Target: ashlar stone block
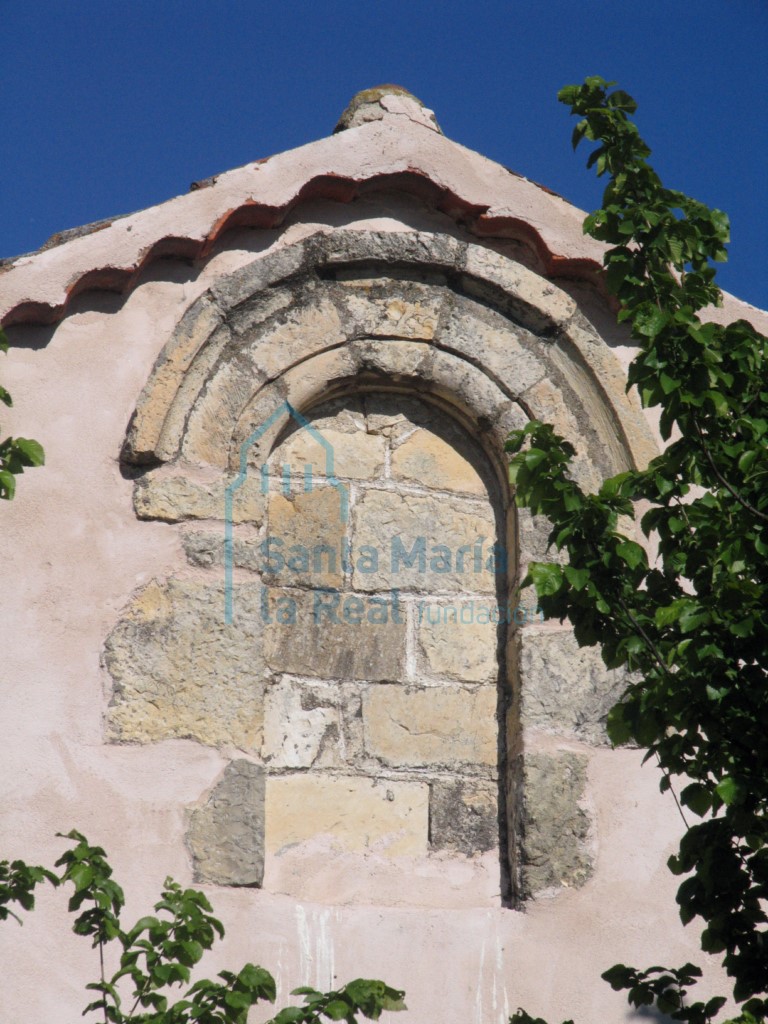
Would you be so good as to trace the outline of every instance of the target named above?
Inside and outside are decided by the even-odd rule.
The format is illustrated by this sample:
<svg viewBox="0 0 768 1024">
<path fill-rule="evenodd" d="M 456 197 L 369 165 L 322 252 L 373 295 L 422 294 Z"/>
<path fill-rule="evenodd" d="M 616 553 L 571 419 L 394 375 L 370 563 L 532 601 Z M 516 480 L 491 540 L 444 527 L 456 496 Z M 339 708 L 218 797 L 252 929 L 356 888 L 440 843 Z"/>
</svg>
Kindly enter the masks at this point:
<svg viewBox="0 0 768 1024">
<path fill-rule="evenodd" d="M 264 646 L 266 661 L 273 672 L 282 672 L 325 679 L 396 680 L 403 678 L 405 657 L 406 613 L 396 594 L 376 595 L 314 590 L 304 591 L 270 587 L 264 589 Z"/>
<path fill-rule="evenodd" d="M 432 849 L 456 851 L 468 856 L 494 849 L 499 846 L 498 794 L 496 784 L 473 779 L 465 780 L 438 780 L 431 784 L 430 803 L 430 844 Z"/>
<path fill-rule="evenodd" d="M 532 515 L 528 509 L 521 508 L 516 511 L 518 526 L 521 563 L 526 564 L 531 561 L 554 562 L 561 564 L 568 564 L 567 552 L 558 552 L 554 546 L 548 547 L 548 539 L 552 529 L 551 521 L 545 515 Z"/>
<path fill-rule="evenodd" d="M 266 695 L 264 729 L 263 758 L 271 767 L 292 768 L 310 768 L 319 761 L 326 747 L 338 747 L 342 728 L 338 696 L 327 693 L 290 679 L 285 679 L 270 686 Z"/>
<path fill-rule="evenodd" d="M 256 753 L 260 750 L 263 712 L 263 664 L 259 632 L 258 599 L 260 586 L 238 584 L 234 591 L 235 622 L 225 624 L 223 586 L 173 578 L 164 582 L 153 581 L 136 595 L 107 639 L 103 660 L 115 686 L 108 714 L 108 736 L 115 741 L 146 743 L 172 738 L 190 738 L 212 746 L 231 745 Z"/>
<path fill-rule="evenodd" d="M 317 588 L 339 588 L 344 584 L 344 542 L 347 526 L 349 495 L 338 487 L 324 486 L 286 496 L 278 492 L 270 494 L 268 509 L 268 533 L 262 547 L 264 554 L 262 567 L 271 580 L 290 586 L 309 586 Z"/>
<path fill-rule="evenodd" d="M 356 589 L 369 591 L 399 589 L 432 592 L 473 592 L 494 593 L 496 584 L 496 561 L 493 556 L 495 525 L 492 510 L 488 505 L 462 503 L 462 499 L 441 496 L 405 494 L 369 488 L 357 503 L 353 512 L 353 584 Z"/>
<path fill-rule="evenodd" d="M 183 475 L 164 475 L 150 473 L 136 481 L 133 498 L 135 511 L 138 519 L 154 519 L 170 522 L 208 519 L 225 520 L 225 489 L 235 479 L 222 477 L 214 481 L 199 481 Z M 264 517 L 266 502 L 260 488 L 260 483 L 255 474 L 233 492 L 232 523 L 249 523 L 260 524 Z"/>
<path fill-rule="evenodd" d="M 605 724 L 609 710 L 620 698 L 630 681 L 625 670 L 607 670 L 598 647 L 579 647 L 571 631 L 541 630 L 519 630 L 516 639 L 521 679 L 521 719 L 524 727 L 537 727 L 555 733 L 574 735 L 593 744 L 607 744 Z"/>
<path fill-rule="evenodd" d="M 487 687 L 470 691 L 451 686 L 445 686 L 416 689 L 393 685 L 370 687 L 363 697 L 363 717 L 366 752 L 390 766 L 419 768 L 429 766 L 444 766 L 452 769 L 468 765 L 495 767 L 497 763 L 497 734 L 496 710 L 497 698 L 495 687 Z"/>
<path fill-rule="evenodd" d="M 365 339 L 352 343 L 352 349 L 358 360 L 361 371 L 365 374 L 371 373 L 396 379 L 421 376 L 424 363 L 429 359 L 430 348 L 422 342 L 389 339 L 380 341 Z"/>
<path fill-rule="evenodd" d="M 477 683 L 494 681 L 498 675 L 497 638 L 498 625 L 491 618 L 492 614 L 499 615 L 496 603 L 487 597 L 468 602 L 440 603 L 427 599 L 416 602 L 416 616 L 418 623 L 418 645 L 423 664 L 428 674 Z"/>
<path fill-rule="evenodd" d="M 265 778 L 263 767 L 243 759 L 230 763 L 204 805 L 192 811 L 186 840 L 192 855 L 196 882 L 222 885 L 261 887 L 264 870 Z"/>
<path fill-rule="evenodd" d="M 224 530 L 220 527 L 217 531 L 189 530 L 182 533 L 182 542 L 186 556 L 190 564 L 202 568 L 223 567 L 225 562 L 225 543 Z M 232 547 L 232 563 L 235 568 L 242 568 L 256 572 L 263 568 L 264 556 L 261 542 L 252 537 L 246 539 L 234 536 Z"/>
<path fill-rule="evenodd" d="M 525 757 L 524 806 L 524 824 L 522 856 L 523 895 L 528 896 L 555 887 L 567 886 L 578 887 L 584 884 L 592 873 L 593 863 L 588 844 L 590 817 L 580 804 L 585 794 L 587 758 L 571 751 L 554 754 L 536 753 Z"/>
<path fill-rule="evenodd" d="M 391 470 L 393 478 L 405 480 L 429 488 L 461 492 L 481 496 L 487 496 L 486 487 L 480 475 L 468 460 L 444 439 L 431 431 L 417 429 L 392 453 Z"/>
<path fill-rule="evenodd" d="M 341 851 L 357 853 L 373 852 L 388 857 L 425 855 L 427 851 L 429 786 L 425 783 L 312 773 L 268 777 L 266 802 L 267 852 L 279 854 L 286 846 L 328 836 Z"/>
<path fill-rule="evenodd" d="M 273 475 L 282 473 L 282 466 L 288 466 L 291 473 L 312 481 L 316 478 L 369 479 L 381 474 L 385 460 L 385 439 L 361 429 L 352 432 L 339 430 L 334 427 L 317 425 L 310 419 L 313 430 L 299 429 L 288 437 L 271 455 L 269 461 Z M 318 440 L 313 431 L 320 435 L 322 441 Z"/>
</svg>

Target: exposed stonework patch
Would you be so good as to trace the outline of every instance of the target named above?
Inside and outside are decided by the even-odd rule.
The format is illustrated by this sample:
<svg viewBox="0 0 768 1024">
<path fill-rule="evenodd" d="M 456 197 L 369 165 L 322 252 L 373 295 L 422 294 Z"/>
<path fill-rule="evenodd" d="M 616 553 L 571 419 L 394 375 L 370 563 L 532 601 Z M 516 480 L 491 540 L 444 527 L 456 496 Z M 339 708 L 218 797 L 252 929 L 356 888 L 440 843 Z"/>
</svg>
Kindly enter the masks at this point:
<svg viewBox="0 0 768 1024">
<path fill-rule="evenodd" d="M 232 745 L 257 754 L 260 748 L 263 711 L 263 664 L 260 653 L 258 601 L 259 586 L 240 584 L 235 589 L 236 622 L 225 626 L 223 587 L 186 580 L 171 579 L 163 583 L 154 581 L 137 594 L 107 639 L 104 658 L 115 687 L 108 715 L 108 734 L 112 740 L 146 743 L 171 738 L 191 738 L 210 745 Z"/>
<path fill-rule="evenodd" d="M 446 686 L 417 690 L 391 684 L 369 689 L 363 698 L 363 715 L 366 751 L 388 765 L 402 767 L 446 766 L 453 769 L 468 764 L 495 768 L 497 762 L 496 691 L 490 687 L 472 691 Z"/>
<path fill-rule="evenodd" d="M 522 860 L 523 894 L 529 896 L 553 887 L 583 885 L 592 873 L 592 859 L 586 845 L 591 822 L 586 811 L 579 805 L 585 795 L 587 758 L 582 755 L 569 752 L 551 755 L 542 753 L 530 754 L 525 757 L 524 825 Z"/>
<path fill-rule="evenodd" d="M 262 886 L 264 870 L 265 780 L 263 767 L 241 759 L 230 763 L 204 805 L 192 811 L 187 836 L 187 842 L 193 858 L 195 882 L 234 886 Z"/>
<path fill-rule="evenodd" d="M 370 595 L 268 588 L 268 608 L 271 621 L 264 626 L 264 648 L 266 661 L 272 670 L 328 679 L 393 680 L 402 678 L 404 669 L 406 624 L 404 608 L 394 595 Z"/>
<path fill-rule="evenodd" d="M 498 614 L 496 601 L 488 597 L 471 601 L 446 605 L 427 600 L 417 604 L 419 650 L 428 674 L 435 676 L 444 676 L 468 682 L 490 682 L 495 680 L 498 674 L 497 645 L 497 625 L 490 621 L 490 611 Z"/>
<path fill-rule="evenodd" d="M 430 806 L 430 844 L 434 850 L 454 850 L 468 856 L 494 849 L 499 844 L 499 828 L 497 808 L 497 794 L 495 785 L 474 780 L 437 781 L 431 785 Z"/>
<path fill-rule="evenodd" d="M 360 126 L 369 122 L 381 120 L 388 114 L 401 115 L 418 124 L 442 134 L 433 112 L 429 109 L 409 91 L 397 85 L 384 85 L 360 91 L 356 94 L 342 114 L 334 130 L 335 133 Z"/>
<path fill-rule="evenodd" d="M 157 519 L 169 522 L 208 519 L 225 520 L 225 489 L 233 480 L 223 478 L 214 482 L 202 482 L 186 477 L 149 473 L 135 483 L 133 497 L 136 516 L 141 519 Z M 233 492 L 232 523 L 248 523 L 261 524 L 265 509 L 265 496 L 261 493 L 259 479 L 246 478 L 242 486 Z"/>
<path fill-rule="evenodd" d="M 525 862 L 527 891 L 578 883 L 584 878 L 583 762 L 532 754 L 524 776 L 523 749 L 556 746 L 541 731 L 600 742 L 601 680 L 581 673 L 579 658 L 531 635 L 531 650 L 488 621 L 418 618 L 419 600 L 446 607 L 502 600 L 509 582 L 486 568 L 497 527 L 510 553 L 516 529 L 510 514 L 503 525 L 505 482 L 500 452 L 505 435 L 534 415 L 556 421 L 579 448 L 578 479 L 591 482 L 634 443 L 622 395 L 623 377 L 605 372 L 613 356 L 585 321 L 576 325 L 573 301 L 546 280 L 487 249 L 435 234 L 330 230 L 296 245 L 281 245 L 216 283 L 192 307 L 162 355 L 136 419 L 144 424 L 126 458 L 149 465 L 184 457 L 137 485 L 137 514 L 172 522 L 208 518 L 206 526 L 180 530 L 189 564 L 214 571 L 222 567 L 223 485 L 246 454 L 250 478 L 235 498 L 234 566 L 264 572 L 263 537 L 308 549 L 351 542 L 353 566 L 364 544 L 378 549 L 381 564 L 372 572 L 290 567 L 267 572 L 248 600 L 235 593 L 235 609 L 246 634 L 227 650 L 195 604 L 198 584 L 160 585 L 159 608 L 130 611 L 109 640 L 107 657 L 117 685 L 109 724 L 112 738 L 144 741 L 170 735 L 243 748 L 267 761 L 272 775 L 275 853 L 296 842 L 308 864 L 333 842 L 347 852 L 404 852 L 423 856 L 427 849 L 425 788 L 429 787 L 432 862 L 468 869 L 465 859 L 501 846 L 518 881 L 518 853 Z M 214 856 L 218 813 L 231 797 L 223 782 L 194 821 L 208 814 L 203 854 Z M 539 557 L 547 524 L 522 517 L 519 531 L 524 559 Z M 498 694 L 497 640 L 502 640 L 513 685 L 517 661 L 531 678 Z M 350 494 L 351 519 L 342 525 L 337 491 L 322 487 L 333 471 Z M 291 426 L 288 403 L 322 432 L 326 444 Z M 231 863 L 200 875 L 246 885 Z M 503 772 L 504 839 L 498 844 L 497 771 Z M 390 604 L 375 625 L 368 618 L 372 595 Z M 507 748 L 498 741 L 496 715 L 501 700 Z M 219 676 L 209 663 L 221 653 L 227 669 Z M 319 584 L 339 589 L 333 596 L 306 590 Z M 482 536 L 481 571 L 475 572 L 475 544 Z M 392 569 L 393 541 L 400 542 L 400 566 Z M 260 471 L 269 459 L 271 498 Z M 244 670 L 250 693 L 238 705 Z M 402 589 L 398 615 L 389 588 Z M 425 551 L 406 564 L 421 537 Z M 385 774 L 384 795 L 370 777 Z M 295 617 L 280 615 L 291 600 Z M 302 483 L 309 466 L 312 492 Z"/>
<path fill-rule="evenodd" d="M 521 692 L 521 714 L 524 727 L 535 726 L 555 733 L 575 735 L 591 743 L 606 744 L 605 722 L 609 710 L 618 700 L 628 685 L 627 674 L 622 670 L 606 669 L 598 647 L 579 648 L 571 631 L 525 630 L 517 633 L 520 670 L 523 682 Z"/>
<path fill-rule="evenodd" d="M 427 849 L 428 829 L 428 785 L 423 783 L 345 776 L 296 774 L 268 779 L 266 804 L 267 846 L 269 852 L 278 853 L 286 846 L 330 835 L 338 849 L 353 852 L 374 852 L 389 856 L 424 855 Z"/>
</svg>

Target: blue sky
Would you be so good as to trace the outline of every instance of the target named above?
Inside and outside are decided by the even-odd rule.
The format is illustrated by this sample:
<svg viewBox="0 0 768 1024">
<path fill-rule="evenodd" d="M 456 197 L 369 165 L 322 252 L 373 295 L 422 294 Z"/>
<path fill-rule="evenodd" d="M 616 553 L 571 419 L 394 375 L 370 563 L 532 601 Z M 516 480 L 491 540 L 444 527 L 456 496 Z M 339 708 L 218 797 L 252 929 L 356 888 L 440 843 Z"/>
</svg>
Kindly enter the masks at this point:
<svg viewBox="0 0 768 1024">
<path fill-rule="evenodd" d="M 59 0 L 0 0 L 0 29 L 4 43 L 0 107 L 4 140 L 0 162 L 0 256 L 35 250 L 55 231 L 149 206 L 186 191 L 190 182 L 327 135 L 355 91 L 384 82 L 402 84 L 433 108 L 446 135 L 555 190 L 589 210 L 598 204 L 601 187 L 584 167 L 587 150 L 571 153 L 569 113 L 555 99 L 559 87 L 596 73 L 616 80 L 640 102 L 638 118 L 664 182 L 728 212 L 732 221 L 731 259 L 718 276 L 723 288 L 768 309 L 765 245 L 768 226 L 768 90 L 764 68 L 768 46 L 768 4 L 763 0 L 648 0 L 642 5 L 614 0 L 493 0 L 468 3 L 410 0 L 250 0 Z"/>
</svg>

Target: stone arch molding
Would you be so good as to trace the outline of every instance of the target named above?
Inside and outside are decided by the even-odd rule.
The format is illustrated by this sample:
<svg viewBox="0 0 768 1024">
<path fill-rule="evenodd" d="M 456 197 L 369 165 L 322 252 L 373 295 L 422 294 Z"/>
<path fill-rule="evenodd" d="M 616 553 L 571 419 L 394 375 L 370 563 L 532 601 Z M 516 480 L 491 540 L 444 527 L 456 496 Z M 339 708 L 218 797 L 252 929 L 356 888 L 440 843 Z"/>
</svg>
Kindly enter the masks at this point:
<svg viewBox="0 0 768 1024">
<path fill-rule="evenodd" d="M 268 499 L 256 472 L 231 496 L 231 521 L 242 529 L 234 544 L 235 583 L 241 616 L 224 626 L 224 499 L 245 452 L 249 466 L 262 466 L 285 435 L 287 407 L 306 415 L 330 401 L 356 395 L 401 395 L 440 410 L 485 452 L 500 504 L 499 539 L 526 558 L 540 557 L 545 528 L 522 515 L 515 523 L 501 451 L 507 434 L 533 417 L 549 421 L 577 447 L 576 473 L 592 488 L 602 477 L 646 462 L 656 451 L 641 414 L 624 392 L 622 371 L 610 351 L 569 296 L 548 281 L 493 251 L 442 234 L 350 231 L 317 234 L 268 254 L 218 281 L 187 310 L 158 360 L 129 427 L 123 458 L 137 468 L 133 502 L 138 517 L 179 523 L 189 568 L 165 581 L 154 582 L 137 594 L 107 640 L 104 659 L 114 687 L 106 726 L 111 741 L 150 742 L 177 736 L 241 753 L 191 815 L 187 840 L 200 881 L 260 886 L 269 854 L 270 805 L 290 803 L 292 792 L 270 783 L 262 763 L 270 697 L 266 692 L 270 639 L 250 628 L 259 618 L 260 586 L 244 570 L 251 569 Z M 498 697 L 470 676 L 447 693 L 452 715 L 499 717 L 498 760 L 487 736 L 477 765 L 464 753 L 461 772 L 435 754 L 434 779 L 426 788 L 413 773 L 398 784 L 348 778 L 332 765 L 325 779 L 373 830 L 383 821 L 379 846 L 396 858 L 417 853 L 416 834 L 443 835 L 445 850 L 466 856 L 489 849 L 482 822 L 490 819 L 500 845 L 502 890 L 508 902 L 548 888 L 581 884 L 590 874 L 590 823 L 582 805 L 587 757 L 571 748 L 605 742 L 600 723 L 623 682 L 589 653 L 578 652 L 567 630 L 510 630 L 498 636 L 501 658 Z M 390 868 L 358 879 L 360 899 L 386 899 L 404 883 Z M 302 898 L 325 898 L 311 887 L 312 867 L 299 861 L 281 875 L 283 890 Z M 484 865 L 470 900 L 487 900 L 500 886 Z M 316 723 L 326 710 L 310 703 L 286 711 Z M 570 747 L 552 755 L 551 733 L 569 740 Z M 342 857 L 343 890 L 350 893 L 349 866 Z M 487 796 L 495 770 L 499 805 Z M 430 898 L 424 872 L 417 904 Z M 312 788 L 302 799 L 323 804 Z M 536 734 L 551 735 L 537 751 Z M 351 850 L 360 839 L 352 826 Z M 514 565 L 505 586 L 515 583 Z"/>
<path fill-rule="evenodd" d="M 126 440 L 125 459 L 133 464 L 183 463 L 234 471 L 241 442 L 284 401 L 304 409 L 357 380 L 364 385 L 385 377 L 395 384 L 413 381 L 418 390 L 449 404 L 457 415 L 482 431 L 489 447 L 498 452 L 508 431 L 532 416 L 549 420 L 574 442 L 582 457 L 606 474 L 646 463 L 657 451 L 638 406 L 624 392 L 624 373 L 609 349 L 566 293 L 521 265 L 486 248 L 439 234 L 351 231 L 316 234 L 263 257 L 219 280 L 189 308 L 163 351 L 142 394 Z"/>
</svg>

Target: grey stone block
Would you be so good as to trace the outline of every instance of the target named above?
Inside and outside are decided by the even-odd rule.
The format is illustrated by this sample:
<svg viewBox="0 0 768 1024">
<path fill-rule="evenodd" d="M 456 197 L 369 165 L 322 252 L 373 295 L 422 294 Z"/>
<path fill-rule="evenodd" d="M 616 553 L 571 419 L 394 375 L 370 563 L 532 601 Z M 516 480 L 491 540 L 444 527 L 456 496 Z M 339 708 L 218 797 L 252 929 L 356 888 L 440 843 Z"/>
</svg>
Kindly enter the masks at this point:
<svg viewBox="0 0 768 1024">
<path fill-rule="evenodd" d="M 436 850 L 453 850 L 469 856 L 497 848 L 499 841 L 499 830 L 497 800 L 497 787 L 491 783 L 455 780 L 434 782 L 430 788 L 430 846 Z"/>
<path fill-rule="evenodd" d="M 593 870 L 592 858 L 587 843 L 590 827 L 590 817 L 580 804 L 585 795 L 587 758 L 583 755 L 569 752 L 553 754 L 536 753 L 526 756 L 524 769 L 525 785 L 522 848 L 522 874 L 523 896 L 527 897 L 547 889 L 564 886 L 579 887 L 587 881 Z"/>
<path fill-rule="evenodd" d="M 196 882 L 233 886 L 260 887 L 263 881 L 264 864 L 265 792 L 265 773 L 262 767 L 245 760 L 238 760 L 230 763 L 204 805 L 192 812 L 187 838 L 193 861 Z"/>
<path fill-rule="evenodd" d="M 522 722 L 524 727 L 535 726 L 554 733 L 574 735 L 593 744 L 608 744 L 605 725 L 609 710 L 621 697 L 629 682 L 627 673 L 623 670 L 610 670 L 605 667 L 598 647 L 579 648 L 571 632 L 522 630 L 518 632 L 519 660 L 522 681 Z"/>
</svg>

